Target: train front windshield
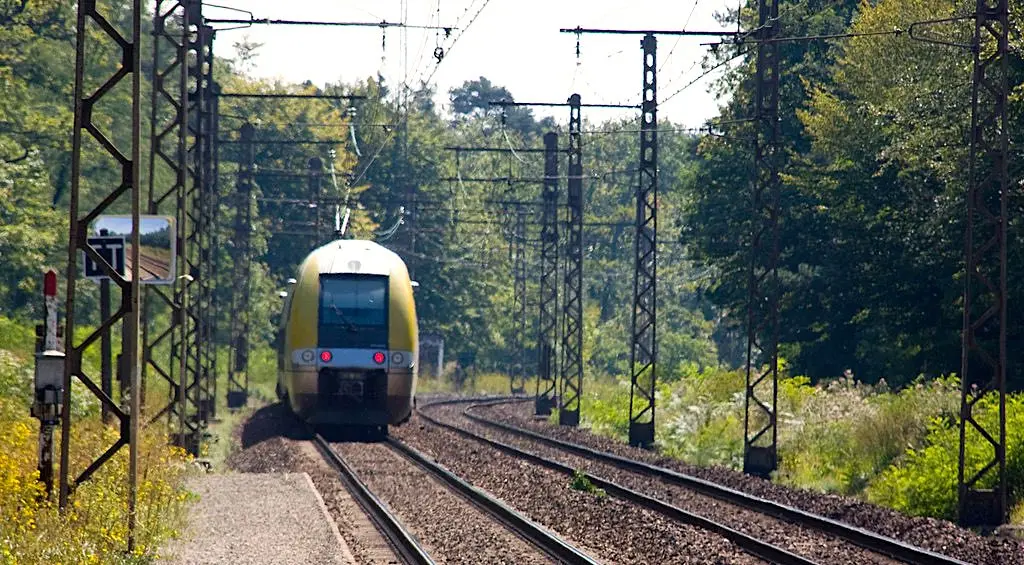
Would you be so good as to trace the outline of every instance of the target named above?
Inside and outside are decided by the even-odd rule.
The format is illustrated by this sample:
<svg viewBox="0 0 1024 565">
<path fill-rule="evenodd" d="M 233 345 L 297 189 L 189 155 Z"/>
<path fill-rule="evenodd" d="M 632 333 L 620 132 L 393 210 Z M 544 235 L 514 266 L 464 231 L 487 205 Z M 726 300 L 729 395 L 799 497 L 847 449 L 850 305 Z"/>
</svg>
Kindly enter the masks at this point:
<svg viewBox="0 0 1024 565">
<path fill-rule="evenodd" d="M 386 349 L 388 340 L 388 303 L 387 298 L 388 278 L 384 276 L 362 275 L 325 275 L 320 278 L 321 288 L 319 315 L 319 348 L 353 348 L 366 349 L 371 348 Z"/>
</svg>

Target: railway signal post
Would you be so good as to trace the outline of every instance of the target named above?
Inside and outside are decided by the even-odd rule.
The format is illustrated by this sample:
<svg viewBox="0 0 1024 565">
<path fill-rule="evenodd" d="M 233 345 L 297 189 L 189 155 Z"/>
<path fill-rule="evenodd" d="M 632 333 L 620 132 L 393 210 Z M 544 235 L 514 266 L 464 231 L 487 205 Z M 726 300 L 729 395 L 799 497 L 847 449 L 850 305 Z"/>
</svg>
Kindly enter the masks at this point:
<svg viewBox="0 0 1024 565">
<path fill-rule="evenodd" d="M 31 411 L 32 416 L 40 420 L 38 463 L 39 479 L 43 484 L 47 498 L 51 495 L 53 488 L 53 437 L 54 429 L 61 421 L 61 411 L 64 391 L 63 382 L 65 355 L 58 347 L 57 330 L 57 274 L 51 270 L 44 275 L 44 337 L 42 351 L 37 352 L 34 376 L 34 401 Z"/>
</svg>

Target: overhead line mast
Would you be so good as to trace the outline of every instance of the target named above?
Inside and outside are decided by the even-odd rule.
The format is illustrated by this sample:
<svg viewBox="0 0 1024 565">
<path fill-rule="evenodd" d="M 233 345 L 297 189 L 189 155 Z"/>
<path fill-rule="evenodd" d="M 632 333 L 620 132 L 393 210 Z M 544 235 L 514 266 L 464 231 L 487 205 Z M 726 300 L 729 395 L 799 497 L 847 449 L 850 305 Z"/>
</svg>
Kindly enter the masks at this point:
<svg viewBox="0 0 1024 565">
<path fill-rule="evenodd" d="M 777 443 L 778 345 L 779 337 L 778 306 L 781 292 L 778 276 L 780 196 L 779 161 L 779 67 L 778 44 L 770 40 L 778 34 L 779 0 L 759 0 L 758 28 L 755 33 L 758 40 L 755 76 L 755 110 L 754 170 L 752 197 L 752 224 L 748 293 L 748 308 L 744 435 L 744 472 L 767 479 L 778 466 Z"/>
</svg>

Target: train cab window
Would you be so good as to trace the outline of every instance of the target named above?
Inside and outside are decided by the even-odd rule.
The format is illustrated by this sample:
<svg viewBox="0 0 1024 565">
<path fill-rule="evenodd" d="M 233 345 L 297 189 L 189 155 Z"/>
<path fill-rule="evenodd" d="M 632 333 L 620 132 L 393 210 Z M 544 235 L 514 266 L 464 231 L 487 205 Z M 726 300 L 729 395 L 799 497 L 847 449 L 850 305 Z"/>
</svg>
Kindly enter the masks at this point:
<svg viewBox="0 0 1024 565">
<path fill-rule="evenodd" d="M 319 311 L 319 348 L 387 348 L 388 334 L 388 278 L 384 276 L 360 275 L 322 275 Z"/>
</svg>

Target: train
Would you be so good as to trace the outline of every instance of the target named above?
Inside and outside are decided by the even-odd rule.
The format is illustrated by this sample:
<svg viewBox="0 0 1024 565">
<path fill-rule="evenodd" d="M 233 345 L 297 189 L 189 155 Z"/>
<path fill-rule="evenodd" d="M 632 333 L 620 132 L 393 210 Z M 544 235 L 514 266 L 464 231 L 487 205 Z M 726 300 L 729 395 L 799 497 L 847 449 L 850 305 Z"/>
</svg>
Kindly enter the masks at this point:
<svg viewBox="0 0 1024 565">
<path fill-rule="evenodd" d="M 314 426 L 365 430 L 375 437 L 387 436 L 388 428 L 408 420 L 412 412 L 417 381 L 418 331 L 413 282 L 404 261 L 395 253 L 372 241 L 339 239 L 315 249 L 305 257 L 283 295 L 283 307 L 280 323 L 277 396 L 293 413 Z"/>
</svg>

